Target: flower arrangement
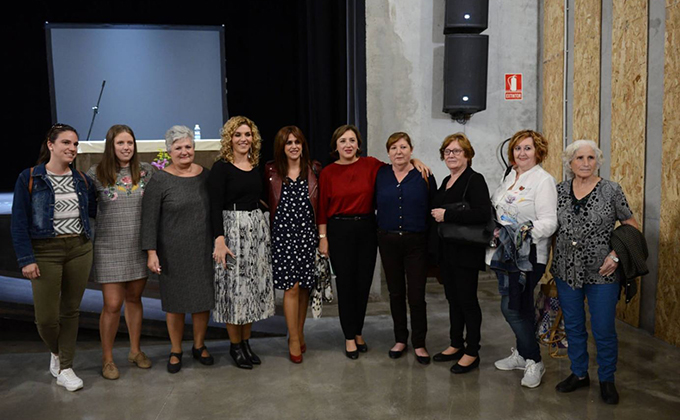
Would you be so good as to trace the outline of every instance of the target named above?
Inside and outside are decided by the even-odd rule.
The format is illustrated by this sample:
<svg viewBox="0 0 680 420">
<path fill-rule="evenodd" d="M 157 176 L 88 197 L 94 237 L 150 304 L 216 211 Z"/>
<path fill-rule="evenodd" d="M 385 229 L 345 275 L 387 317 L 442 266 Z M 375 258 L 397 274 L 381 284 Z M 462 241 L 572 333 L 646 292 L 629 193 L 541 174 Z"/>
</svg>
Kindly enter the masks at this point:
<svg viewBox="0 0 680 420">
<path fill-rule="evenodd" d="M 160 149 L 157 155 L 151 163 L 153 166 L 160 170 L 164 169 L 170 162 L 170 157 L 168 153 L 164 150 Z"/>
</svg>

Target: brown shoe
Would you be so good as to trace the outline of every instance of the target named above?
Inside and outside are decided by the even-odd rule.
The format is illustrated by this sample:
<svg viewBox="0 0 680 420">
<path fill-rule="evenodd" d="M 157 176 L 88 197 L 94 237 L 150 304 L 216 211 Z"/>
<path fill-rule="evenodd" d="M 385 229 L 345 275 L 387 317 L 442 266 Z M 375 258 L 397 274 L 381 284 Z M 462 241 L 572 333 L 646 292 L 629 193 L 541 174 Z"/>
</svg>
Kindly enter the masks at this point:
<svg viewBox="0 0 680 420">
<path fill-rule="evenodd" d="M 144 352 L 140 352 L 136 354 L 134 354 L 130 352 L 128 355 L 128 361 L 132 363 L 134 363 L 140 368 L 146 369 L 151 368 L 152 364 L 149 358 L 146 356 Z"/>
<path fill-rule="evenodd" d="M 114 380 L 118 379 L 120 375 L 119 371 L 114 362 L 108 362 L 103 365 L 102 371 L 102 375 L 105 379 Z"/>
</svg>

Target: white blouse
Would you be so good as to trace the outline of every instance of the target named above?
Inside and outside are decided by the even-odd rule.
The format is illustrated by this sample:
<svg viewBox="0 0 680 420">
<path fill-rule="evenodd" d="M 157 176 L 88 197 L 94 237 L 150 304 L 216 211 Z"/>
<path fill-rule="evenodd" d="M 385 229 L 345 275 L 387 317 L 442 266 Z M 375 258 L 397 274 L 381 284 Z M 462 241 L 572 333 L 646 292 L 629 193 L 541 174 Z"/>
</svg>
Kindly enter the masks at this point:
<svg viewBox="0 0 680 420">
<path fill-rule="evenodd" d="M 533 222 L 532 243 L 536 245 L 537 259 L 538 264 L 547 264 L 551 237 L 557 228 L 557 195 L 555 179 L 538 164 L 531 169 L 520 175 L 518 179 L 516 170 L 512 169 L 492 195 L 491 202 L 495 209 L 498 222 L 504 225 L 519 224 L 529 221 Z M 490 261 L 495 249 L 490 249 L 487 253 L 487 265 Z"/>
</svg>

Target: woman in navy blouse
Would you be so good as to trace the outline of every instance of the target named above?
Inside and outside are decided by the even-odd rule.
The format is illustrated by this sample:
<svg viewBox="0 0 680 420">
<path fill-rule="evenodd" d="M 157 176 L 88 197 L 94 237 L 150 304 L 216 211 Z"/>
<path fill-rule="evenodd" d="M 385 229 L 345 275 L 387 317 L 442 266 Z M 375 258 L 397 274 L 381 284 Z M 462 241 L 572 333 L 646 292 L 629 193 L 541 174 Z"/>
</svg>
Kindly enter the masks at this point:
<svg viewBox="0 0 680 420">
<path fill-rule="evenodd" d="M 417 361 L 422 364 L 430 364 L 430 358 L 425 345 L 427 326 L 425 294 L 427 263 L 427 239 L 428 217 L 431 199 L 436 191 L 436 182 L 432 174 L 425 180 L 411 162 L 411 156 L 413 148 L 409 134 L 402 132 L 396 132 L 387 139 L 386 148 L 392 164 L 381 167 L 377 174 L 375 186 L 378 230 L 378 244 L 387 280 L 396 343 L 388 353 L 390 358 L 398 359 L 407 348 L 408 335 L 406 301 L 408 295 L 408 304 L 410 309 L 412 334 L 411 341 L 414 348 Z"/>
</svg>

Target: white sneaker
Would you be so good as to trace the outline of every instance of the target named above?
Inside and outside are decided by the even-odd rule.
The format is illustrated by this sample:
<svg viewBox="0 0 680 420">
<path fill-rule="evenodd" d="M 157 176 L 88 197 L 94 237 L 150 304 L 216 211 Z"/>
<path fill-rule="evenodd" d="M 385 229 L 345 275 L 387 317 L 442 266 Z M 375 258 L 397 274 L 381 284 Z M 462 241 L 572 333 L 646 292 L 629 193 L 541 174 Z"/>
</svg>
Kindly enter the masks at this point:
<svg viewBox="0 0 680 420">
<path fill-rule="evenodd" d="M 69 391 L 75 391 L 83 387 L 83 381 L 78 377 L 76 375 L 72 369 L 68 368 L 61 371 L 57 378 L 57 385 L 63 386 Z"/>
<path fill-rule="evenodd" d="M 51 353 L 50 366 L 49 370 L 53 377 L 57 378 L 59 374 L 60 368 L 60 363 L 59 356 L 56 354 Z"/>
<path fill-rule="evenodd" d="M 497 360 L 494 364 L 497 369 L 505 371 L 516 370 L 525 370 L 526 362 L 524 358 L 523 358 L 514 347 L 510 349 L 512 352 L 510 356 L 503 359 Z"/>
<path fill-rule="evenodd" d="M 542 361 L 537 363 L 530 359 L 526 361 L 526 367 L 524 375 L 521 381 L 521 385 L 530 388 L 535 388 L 539 386 L 542 378 L 545 373 L 545 369 L 544 365 Z"/>
</svg>

